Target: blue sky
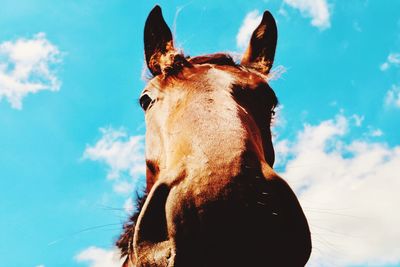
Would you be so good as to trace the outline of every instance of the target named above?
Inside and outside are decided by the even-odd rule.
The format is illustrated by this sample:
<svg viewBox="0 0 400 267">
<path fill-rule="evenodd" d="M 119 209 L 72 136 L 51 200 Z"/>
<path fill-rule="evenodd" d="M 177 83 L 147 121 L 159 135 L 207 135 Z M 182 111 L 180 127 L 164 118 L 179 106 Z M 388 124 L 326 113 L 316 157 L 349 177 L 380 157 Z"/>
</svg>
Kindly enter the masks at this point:
<svg viewBox="0 0 400 267">
<path fill-rule="evenodd" d="M 0 267 L 109 266 L 115 264 L 113 244 L 129 211 L 136 194 L 143 184 L 143 148 L 144 120 L 137 99 L 145 83 L 143 79 L 143 26 L 148 13 L 156 3 L 161 5 L 166 20 L 175 34 L 175 42 L 188 56 L 222 51 L 240 54 L 264 10 L 269 9 L 277 20 L 279 36 L 274 73 L 282 73 L 270 81 L 281 103 L 274 127 L 274 141 L 277 154 L 276 169 L 295 189 L 310 221 L 315 250 L 308 266 L 400 266 L 400 216 L 398 212 L 400 181 L 400 24 L 400 1 L 271 0 L 267 1 L 91 1 L 19 1 L 1 0 L 0 16 Z"/>
</svg>

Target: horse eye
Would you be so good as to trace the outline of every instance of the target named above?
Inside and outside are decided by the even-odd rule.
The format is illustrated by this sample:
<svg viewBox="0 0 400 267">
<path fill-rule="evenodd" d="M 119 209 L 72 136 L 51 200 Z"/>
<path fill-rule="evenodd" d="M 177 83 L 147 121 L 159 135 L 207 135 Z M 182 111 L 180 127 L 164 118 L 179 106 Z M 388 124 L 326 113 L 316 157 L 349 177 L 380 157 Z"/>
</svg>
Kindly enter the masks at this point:
<svg viewBox="0 0 400 267">
<path fill-rule="evenodd" d="M 139 100 L 140 105 L 145 112 L 149 107 L 151 103 L 152 105 L 153 100 L 150 98 L 148 94 L 145 94 L 141 96 Z"/>
</svg>

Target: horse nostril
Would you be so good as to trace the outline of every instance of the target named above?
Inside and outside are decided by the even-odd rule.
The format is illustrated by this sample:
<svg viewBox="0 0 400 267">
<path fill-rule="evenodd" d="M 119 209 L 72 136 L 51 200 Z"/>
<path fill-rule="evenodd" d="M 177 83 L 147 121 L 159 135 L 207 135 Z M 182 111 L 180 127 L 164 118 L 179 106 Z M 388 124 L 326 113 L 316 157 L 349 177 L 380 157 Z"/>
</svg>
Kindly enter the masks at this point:
<svg viewBox="0 0 400 267">
<path fill-rule="evenodd" d="M 136 231 L 133 242 L 134 251 L 136 256 L 136 266 L 173 266 L 174 258 L 173 244 L 171 242 L 168 235 L 166 211 L 166 202 L 170 192 L 170 188 L 165 184 L 157 184 L 149 194 L 139 217 L 135 230 Z"/>
<path fill-rule="evenodd" d="M 137 239 L 138 242 L 144 242 L 148 244 L 155 244 L 164 241 L 168 240 L 167 228 L 167 224 L 165 210 L 165 206 L 167 198 L 169 194 L 169 188 L 164 184 L 159 184 L 155 189 L 153 194 L 148 196 L 148 203 L 147 207 L 145 206 L 141 212 L 143 213 L 142 219 L 138 221 L 138 225 L 139 229 Z"/>
</svg>

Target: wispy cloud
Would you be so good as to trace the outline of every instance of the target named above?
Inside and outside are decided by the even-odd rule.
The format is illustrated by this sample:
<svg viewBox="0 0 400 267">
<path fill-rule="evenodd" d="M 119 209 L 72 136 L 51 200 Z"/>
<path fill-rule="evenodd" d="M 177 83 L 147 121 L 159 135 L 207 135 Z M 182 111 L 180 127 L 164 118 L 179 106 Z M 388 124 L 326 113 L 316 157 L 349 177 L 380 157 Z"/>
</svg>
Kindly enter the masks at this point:
<svg viewBox="0 0 400 267">
<path fill-rule="evenodd" d="M 285 170 L 282 175 L 293 187 L 298 194 L 310 224 L 314 248 L 309 266 L 340 266 L 395 263 L 400 261 L 400 249 L 398 242 L 400 235 L 398 228 L 400 221 L 400 214 L 396 212 L 400 197 L 398 190 L 400 183 L 398 168 L 400 164 L 400 146 L 390 147 L 386 144 L 381 142 L 368 142 L 364 140 L 354 140 L 347 142 L 346 137 L 356 122 L 353 118 L 340 115 L 316 125 L 305 124 L 304 129 L 298 133 L 295 141 L 284 140 L 277 146 L 286 155 Z"/>
<path fill-rule="evenodd" d="M 370 136 L 375 137 L 379 137 L 383 135 L 383 131 L 379 129 L 371 129 L 370 134 L 369 132 Z"/>
<path fill-rule="evenodd" d="M 389 69 L 392 66 L 396 66 L 396 67 L 400 66 L 400 53 L 390 53 L 388 56 L 386 61 L 380 65 L 380 69 L 381 71 L 385 71 Z"/>
<path fill-rule="evenodd" d="M 364 116 L 360 116 L 360 115 L 355 114 L 350 117 L 353 119 L 353 120 L 356 126 L 359 127 L 361 126 L 364 119 Z"/>
<path fill-rule="evenodd" d="M 125 212 L 128 214 L 132 214 L 132 213 L 135 209 L 136 208 L 134 202 L 133 204 L 133 200 L 131 197 L 127 199 L 126 200 L 123 207 Z"/>
<path fill-rule="evenodd" d="M 362 29 L 358 21 L 354 21 L 353 24 L 353 29 L 358 32 L 362 32 Z"/>
<path fill-rule="evenodd" d="M 87 248 L 79 253 L 79 254 L 75 256 L 75 260 L 78 262 L 88 262 L 90 267 L 118 267 L 122 266 L 122 261 L 120 258 L 120 254 L 117 249 L 108 249 L 110 250 L 99 248 L 94 246 L 90 246 L 92 247 Z"/>
<path fill-rule="evenodd" d="M 394 85 L 392 85 L 391 89 L 388 90 L 385 97 L 385 105 L 389 107 L 393 107 L 400 108 L 400 86 Z"/>
<path fill-rule="evenodd" d="M 329 28 L 331 26 L 330 21 L 330 12 L 328 4 L 326 0 L 284 0 L 284 4 L 285 3 L 293 8 L 297 9 L 301 12 L 303 16 L 311 17 L 311 24 L 316 27 L 322 30 Z"/>
<path fill-rule="evenodd" d="M 6 98 L 13 108 L 18 109 L 22 109 L 22 101 L 25 96 L 31 93 L 36 93 L 44 90 L 55 91 L 59 90 L 61 84 L 54 71 L 54 65 L 61 62 L 61 54 L 59 50 L 56 46 L 46 39 L 45 33 L 38 33 L 31 39 L 20 38 L 15 41 L 7 41 L 0 44 L 0 102 L 3 97 Z"/>
<path fill-rule="evenodd" d="M 141 186 L 141 179 L 145 174 L 144 151 L 144 136 L 140 135 L 136 136 L 129 136 L 125 129 L 115 129 L 108 127 L 110 128 L 101 128 L 100 131 L 102 135 L 100 139 L 92 146 L 88 145 L 85 150 L 83 155 L 83 159 L 87 159 L 95 161 L 99 161 L 105 163 L 109 169 L 106 177 L 114 182 L 114 191 L 121 194 L 127 194 L 132 192 L 136 188 Z"/>
<path fill-rule="evenodd" d="M 259 24 L 261 22 L 262 16 L 258 10 L 253 10 L 246 15 L 242 24 L 236 36 L 236 43 L 238 48 L 243 50 L 246 49 L 249 43 L 251 36 L 253 32 Z"/>
</svg>

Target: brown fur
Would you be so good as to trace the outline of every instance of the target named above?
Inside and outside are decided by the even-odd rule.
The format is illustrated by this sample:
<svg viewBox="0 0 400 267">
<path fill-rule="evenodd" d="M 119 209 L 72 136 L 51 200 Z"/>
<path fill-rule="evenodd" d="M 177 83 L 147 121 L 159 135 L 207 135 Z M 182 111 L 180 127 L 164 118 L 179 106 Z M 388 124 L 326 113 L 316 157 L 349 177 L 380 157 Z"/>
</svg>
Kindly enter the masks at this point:
<svg viewBox="0 0 400 267">
<path fill-rule="evenodd" d="M 124 228 L 124 232 L 117 243 L 126 259 L 124 266 L 305 266 L 311 251 L 310 233 L 306 219 L 295 195 L 283 179 L 276 174 L 272 168 L 274 161 L 274 152 L 272 147 L 270 125 L 272 112 L 277 103 L 277 98 L 265 79 L 271 67 L 274 58 L 277 30 L 267 31 L 275 26 L 271 13 L 265 13 L 262 22 L 253 35 L 250 46 L 241 63 L 237 64 L 226 54 L 218 54 L 187 58 L 175 52 L 168 27 L 156 23 L 164 23 L 160 8 L 156 6 L 150 14 L 145 26 L 145 42 L 147 65 L 154 76 L 142 92 L 141 103 L 146 111 L 146 133 L 147 197 L 141 209 Z M 162 36 L 158 40 L 154 32 Z M 157 44 L 146 44 L 149 40 Z"/>
</svg>

